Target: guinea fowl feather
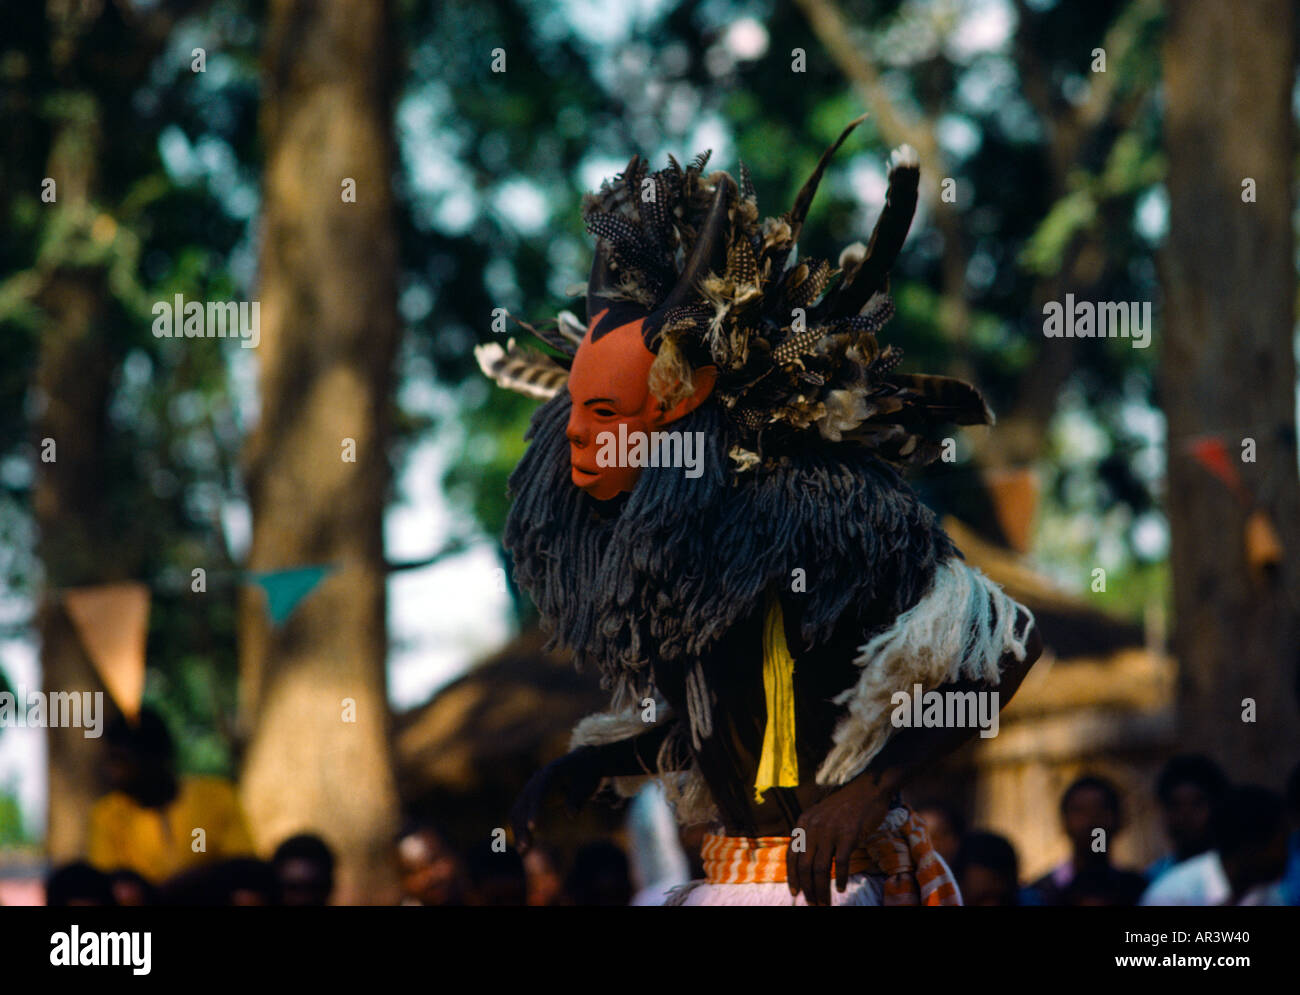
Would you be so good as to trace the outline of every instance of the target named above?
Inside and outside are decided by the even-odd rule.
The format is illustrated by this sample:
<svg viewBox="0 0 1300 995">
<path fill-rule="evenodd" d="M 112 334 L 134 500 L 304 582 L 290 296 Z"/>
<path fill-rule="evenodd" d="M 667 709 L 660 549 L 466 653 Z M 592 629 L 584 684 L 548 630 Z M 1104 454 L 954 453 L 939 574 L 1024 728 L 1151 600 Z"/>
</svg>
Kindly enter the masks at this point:
<svg viewBox="0 0 1300 995">
<path fill-rule="evenodd" d="M 754 472 L 767 461 L 799 452 L 812 441 L 866 448 L 881 459 L 909 467 L 936 457 L 941 426 L 990 424 L 993 417 L 979 390 L 955 378 L 896 372 L 903 350 L 879 339 L 895 310 L 887 291 L 890 272 L 905 242 L 917 204 L 920 168 L 915 152 L 903 145 L 891 157 L 885 201 L 867 244 L 856 241 L 839 254 L 834 266 L 822 259 L 799 258 L 798 240 L 826 168 L 865 115 L 848 124 L 820 158 L 787 213 L 760 219 L 750 172 L 742 164 L 739 183 L 724 171 L 705 172 L 710 153 L 697 154 L 685 168 L 671 155 L 668 167 L 655 171 L 637 154 L 623 171 L 583 198 L 584 221 L 598 243 L 587 290 L 588 322 L 608 307 L 622 324 L 643 317 L 642 337 L 656 357 L 651 387 L 671 371 L 677 382 L 694 367 L 711 364 L 716 370 L 715 399 L 737 443 L 724 465 L 731 474 Z M 528 330 L 561 355 L 559 360 L 515 346 L 479 346 L 479 365 L 500 384 L 541 399 L 556 395 L 567 383 L 564 365 L 580 345 L 586 329 L 576 316 L 564 311 L 552 327 Z"/>
</svg>

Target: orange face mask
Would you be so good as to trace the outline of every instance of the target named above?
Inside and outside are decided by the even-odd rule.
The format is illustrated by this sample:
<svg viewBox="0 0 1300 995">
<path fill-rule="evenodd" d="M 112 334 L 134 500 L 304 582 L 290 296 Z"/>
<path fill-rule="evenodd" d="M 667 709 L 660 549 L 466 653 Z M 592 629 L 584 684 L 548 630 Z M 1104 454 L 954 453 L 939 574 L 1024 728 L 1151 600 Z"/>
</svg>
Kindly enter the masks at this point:
<svg viewBox="0 0 1300 995">
<path fill-rule="evenodd" d="M 716 379 L 716 367 L 703 367 L 695 371 L 695 392 L 667 409 L 649 390 L 648 379 L 655 356 L 644 344 L 642 330 L 645 319 L 639 318 L 612 329 L 593 340 L 593 332 L 607 312 L 603 310 L 594 317 L 574 359 L 567 383 L 572 405 L 566 432 L 569 444 L 572 483 L 598 500 L 608 500 L 633 489 L 642 468 L 628 465 L 599 465 L 597 457 L 605 432 L 618 436 L 621 425 L 629 438 L 635 433 L 650 433 L 688 414 L 708 397 Z"/>
</svg>

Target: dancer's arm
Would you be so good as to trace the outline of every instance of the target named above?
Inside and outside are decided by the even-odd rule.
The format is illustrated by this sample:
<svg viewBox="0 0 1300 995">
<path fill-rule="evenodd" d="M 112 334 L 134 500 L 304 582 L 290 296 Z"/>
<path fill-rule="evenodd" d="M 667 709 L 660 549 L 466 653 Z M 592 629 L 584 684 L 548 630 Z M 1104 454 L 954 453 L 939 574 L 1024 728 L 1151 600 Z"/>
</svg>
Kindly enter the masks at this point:
<svg viewBox="0 0 1300 995">
<path fill-rule="evenodd" d="M 544 767 L 533 776 L 521 792 L 512 809 L 511 818 L 517 850 L 522 854 L 531 846 L 539 815 L 546 800 L 553 792 L 560 791 L 571 812 L 575 812 L 590 799 L 605 778 L 621 776 L 637 776 L 656 772 L 659 749 L 675 723 L 669 719 L 636 736 L 600 745 L 581 746 Z"/>
<path fill-rule="evenodd" d="M 832 859 L 836 869 L 835 886 L 842 892 L 847 886 L 850 855 L 887 815 L 891 798 L 918 774 L 971 738 L 978 728 L 970 725 L 950 728 L 911 728 L 898 730 L 862 773 L 801 814 L 798 827 L 804 830 L 804 852 L 787 854 L 787 878 L 792 894 L 804 892 L 810 904 L 831 904 L 830 877 Z M 1042 651 L 1041 635 L 1032 623 L 1026 639 L 1026 657 L 1019 661 L 1009 652 L 998 661 L 1002 679 L 996 686 L 970 680 L 940 686 L 939 691 L 998 691 L 1000 708 L 1007 704 Z"/>
</svg>

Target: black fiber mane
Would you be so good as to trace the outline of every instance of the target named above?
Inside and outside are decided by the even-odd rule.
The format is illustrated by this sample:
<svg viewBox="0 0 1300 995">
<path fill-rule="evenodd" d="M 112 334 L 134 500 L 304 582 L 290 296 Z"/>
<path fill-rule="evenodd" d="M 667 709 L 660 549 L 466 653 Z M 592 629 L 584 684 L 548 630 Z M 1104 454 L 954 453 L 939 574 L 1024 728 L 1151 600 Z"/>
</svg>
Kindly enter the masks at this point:
<svg viewBox="0 0 1300 995">
<path fill-rule="evenodd" d="M 728 437 L 727 420 L 713 399 L 666 430 L 704 433 L 703 475 L 691 480 L 683 467 L 643 469 L 633 492 L 611 502 L 599 502 L 572 485 L 565 429 L 571 406 L 565 390 L 536 411 L 528 434 L 531 444 L 508 482 L 514 499 L 504 534 L 518 583 L 532 596 L 551 635 L 549 646 L 571 649 L 579 667 L 595 663 L 619 708 L 653 691 L 655 667 L 686 667 L 703 658 L 729 629 L 752 612 L 768 589 L 790 590 L 795 568 L 806 571 L 806 600 L 801 633 L 808 647 L 826 641 L 847 612 L 888 622 L 920 600 L 938 562 L 958 554 L 934 516 L 892 467 L 861 448 L 807 446 L 739 474 L 728 453 L 738 439 Z"/>
</svg>

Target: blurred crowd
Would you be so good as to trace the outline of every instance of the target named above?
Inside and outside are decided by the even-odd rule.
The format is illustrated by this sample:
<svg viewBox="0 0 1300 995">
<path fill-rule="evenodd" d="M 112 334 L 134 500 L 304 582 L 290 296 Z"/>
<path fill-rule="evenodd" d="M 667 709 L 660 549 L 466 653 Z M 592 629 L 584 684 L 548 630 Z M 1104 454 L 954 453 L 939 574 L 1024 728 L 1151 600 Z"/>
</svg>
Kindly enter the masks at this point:
<svg viewBox="0 0 1300 995">
<path fill-rule="evenodd" d="M 1070 846 L 1070 857 L 1036 880 L 1022 881 L 1017 850 L 1005 836 L 966 825 L 958 810 L 938 799 L 916 805 L 938 852 L 952 868 L 967 906 L 1300 905 L 1300 764 L 1289 774 L 1284 796 L 1257 786 L 1234 784 L 1213 760 L 1201 755 L 1179 755 L 1167 761 L 1154 786 L 1168 846 L 1165 854 L 1147 868 L 1120 867 L 1112 858 L 1115 842 L 1124 831 L 1124 800 L 1113 782 L 1087 774 L 1071 783 L 1059 799 L 1060 826 Z M 46 881 L 47 905 L 328 906 L 335 887 L 335 856 L 321 836 L 304 832 L 281 842 L 269 860 L 258 859 L 232 784 L 219 778 L 178 776 L 172 738 L 160 716 L 146 709 L 135 724 L 118 722 L 106 731 L 106 770 L 111 789 L 91 810 L 87 859 L 53 868 Z M 408 822 L 392 843 L 404 906 L 619 906 L 660 903 L 671 888 L 701 875 L 698 832 L 678 831 L 662 796 L 644 792 L 630 806 L 627 830 L 618 840 L 596 840 L 567 855 L 539 844 L 522 857 L 497 837 L 470 848 L 457 847 L 442 828 L 428 819 Z"/>
<path fill-rule="evenodd" d="M 90 811 L 86 859 L 55 867 L 45 880 L 45 903 L 51 906 L 325 906 L 335 891 L 335 855 L 321 836 L 302 832 L 280 843 L 269 860 L 258 859 L 233 784 L 222 778 L 181 776 L 176 770 L 174 741 L 161 716 L 146 708 L 134 724 L 119 720 L 105 731 L 105 773 L 110 789 Z M 402 905 L 627 905 L 634 899 L 632 877 L 626 852 L 611 841 L 596 841 L 582 847 L 566 861 L 545 847 L 534 848 L 525 859 L 498 839 L 467 850 L 454 847 L 448 834 L 431 821 L 409 821 L 393 841 L 393 860 L 400 879 Z"/>
<path fill-rule="evenodd" d="M 1070 857 L 1033 881 L 1022 882 L 1017 852 L 1010 841 L 997 833 L 966 828 L 959 814 L 943 802 L 930 802 L 918 807 L 938 851 L 952 867 L 967 905 L 1002 906 L 1135 906 L 1300 905 L 1300 764 L 1291 771 L 1283 796 L 1256 785 L 1234 785 L 1214 761 L 1200 754 L 1173 756 L 1162 769 L 1154 785 L 1168 850 L 1147 868 L 1123 867 L 1112 859 L 1114 842 L 1124 830 L 1124 801 L 1118 788 L 1103 776 L 1080 776 L 1063 791 L 1058 807 L 1061 829 L 1070 844 Z"/>
</svg>

